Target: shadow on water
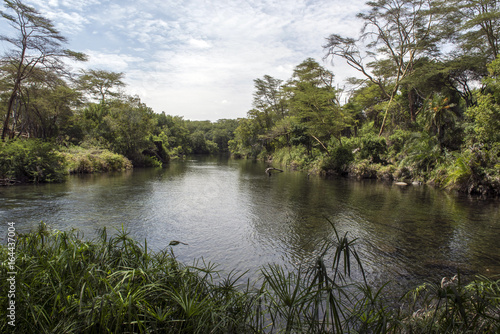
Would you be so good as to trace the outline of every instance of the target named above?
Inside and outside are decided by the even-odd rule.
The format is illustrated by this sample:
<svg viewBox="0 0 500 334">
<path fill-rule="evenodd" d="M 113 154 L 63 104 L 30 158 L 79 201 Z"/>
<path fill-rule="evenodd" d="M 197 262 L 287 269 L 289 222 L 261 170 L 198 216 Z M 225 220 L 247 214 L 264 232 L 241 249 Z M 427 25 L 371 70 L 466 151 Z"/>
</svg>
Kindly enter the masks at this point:
<svg viewBox="0 0 500 334">
<path fill-rule="evenodd" d="M 73 176 L 66 183 L 58 184 L 0 188 L 0 234 L 5 235 L 8 222 L 15 222 L 18 231 L 27 231 L 42 221 L 57 229 L 78 228 L 91 237 L 96 228 L 121 229 L 122 225 L 139 241 L 147 238 L 149 247 L 156 250 L 166 248 L 171 240 L 178 240 L 188 244 L 176 246 L 175 251 L 180 260 L 189 263 L 200 257 L 219 264 L 221 269 L 255 272 L 264 263 L 279 263 L 290 269 L 306 264 L 317 256 L 323 243 L 334 236 L 329 219 L 341 234 L 347 233 L 351 239 L 355 238 L 370 279 L 374 281 L 392 280 L 403 287 L 425 279 L 437 280 L 460 270 L 463 274 L 500 274 L 500 245 L 497 241 L 500 230 L 500 200 L 481 200 L 457 196 L 425 186 L 396 187 L 391 184 L 369 180 L 359 181 L 340 178 L 328 179 L 287 171 L 268 177 L 264 172 L 266 164 L 244 160 L 232 160 L 225 157 L 193 157 L 185 161 L 177 161 L 162 169 L 136 169 L 128 172 L 97 175 Z"/>
</svg>

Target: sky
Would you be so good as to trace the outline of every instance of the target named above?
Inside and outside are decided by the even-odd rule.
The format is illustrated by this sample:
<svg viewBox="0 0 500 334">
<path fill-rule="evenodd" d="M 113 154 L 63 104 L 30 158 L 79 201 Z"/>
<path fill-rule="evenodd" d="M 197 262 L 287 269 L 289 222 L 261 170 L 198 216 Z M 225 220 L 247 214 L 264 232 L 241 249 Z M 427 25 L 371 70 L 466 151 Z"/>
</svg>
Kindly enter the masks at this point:
<svg viewBox="0 0 500 334">
<path fill-rule="evenodd" d="M 56 27 L 69 41 L 67 47 L 72 50 L 85 53 L 90 57 L 86 63 L 79 63 L 76 67 L 84 69 L 99 69 L 125 73 L 126 93 L 139 96 L 144 103 L 156 112 L 182 116 L 186 119 L 215 121 L 219 119 L 244 117 L 251 108 L 254 89 L 254 80 L 269 75 L 286 81 L 291 77 L 294 68 L 307 58 L 313 58 L 336 75 L 336 84 L 341 87 L 345 78 L 355 74 L 341 59 L 323 61 L 325 38 L 334 33 L 352 37 L 358 36 L 362 24 L 355 15 L 366 8 L 363 0 L 184 0 L 24 0 L 26 4 L 33 6 L 54 23 Z"/>
</svg>

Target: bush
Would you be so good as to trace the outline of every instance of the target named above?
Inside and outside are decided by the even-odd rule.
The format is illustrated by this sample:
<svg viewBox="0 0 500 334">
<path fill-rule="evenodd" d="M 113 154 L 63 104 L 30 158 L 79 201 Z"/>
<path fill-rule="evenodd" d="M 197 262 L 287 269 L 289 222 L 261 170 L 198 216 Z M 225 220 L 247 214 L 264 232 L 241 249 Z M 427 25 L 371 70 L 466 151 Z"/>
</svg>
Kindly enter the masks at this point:
<svg viewBox="0 0 500 334">
<path fill-rule="evenodd" d="M 387 146 L 385 138 L 374 135 L 368 135 L 361 138 L 361 147 L 359 153 L 361 159 L 367 159 L 375 163 L 379 163 L 383 161 L 383 157 L 387 152 Z"/>
<path fill-rule="evenodd" d="M 45 182 L 59 182 L 63 181 L 66 173 L 64 157 L 57 153 L 53 144 L 35 139 L 17 140 L 0 143 L 0 178 L 6 180 L 16 182 L 32 182 L 36 183 Z"/>
<path fill-rule="evenodd" d="M 389 136 L 387 144 L 388 148 L 388 155 L 393 158 L 397 161 L 401 160 L 401 153 L 404 149 L 405 144 L 410 140 L 412 136 L 412 132 L 407 130 L 401 130 L 399 129 L 394 131 L 394 133 Z"/>
<path fill-rule="evenodd" d="M 344 146 L 338 146 L 330 150 L 330 156 L 326 158 L 321 166 L 323 170 L 333 170 L 338 173 L 346 173 L 350 163 L 354 160 L 354 156 L 351 150 Z"/>
<path fill-rule="evenodd" d="M 379 164 L 375 164 L 370 161 L 365 159 L 366 160 L 357 161 L 349 166 L 348 171 L 349 175 L 357 178 L 366 179 L 376 179 L 378 176 L 379 170 L 382 166 Z"/>
<path fill-rule="evenodd" d="M 436 137 L 424 132 L 420 133 L 415 133 L 410 136 L 404 147 L 402 154 L 401 166 L 409 167 L 418 172 L 422 173 L 426 173 L 432 170 L 436 165 L 445 161 L 446 151 L 443 151 Z"/>
<path fill-rule="evenodd" d="M 446 186 L 453 189 L 471 194 L 500 194 L 500 145 L 496 145 L 490 150 L 478 145 L 465 150 L 460 153 L 456 154 L 456 159 L 449 169 L 446 181 Z"/>
<path fill-rule="evenodd" d="M 284 166 L 288 166 L 294 170 L 301 169 L 308 166 L 309 161 L 310 163 L 310 158 L 305 147 L 303 146 L 293 146 L 291 147 L 285 147 L 277 150 L 273 153 L 272 157 L 272 161 L 276 163 Z"/>
<path fill-rule="evenodd" d="M 76 146 L 63 150 L 62 155 L 66 158 L 69 173 L 75 174 L 76 173 L 93 173 L 113 171 L 120 171 L 132 168 L 132 163 L 125 157 L 119 154 L 117 154 L 105 149 L 95 148 L 84 148 Z"/>
</svg>

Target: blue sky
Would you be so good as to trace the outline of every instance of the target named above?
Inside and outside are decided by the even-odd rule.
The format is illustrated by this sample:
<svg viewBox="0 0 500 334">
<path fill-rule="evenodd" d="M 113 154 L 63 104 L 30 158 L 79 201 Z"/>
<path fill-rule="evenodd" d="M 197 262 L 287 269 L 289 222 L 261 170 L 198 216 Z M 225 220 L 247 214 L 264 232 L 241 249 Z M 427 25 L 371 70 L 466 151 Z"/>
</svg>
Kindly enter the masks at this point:
<svg viewBox="0 0 500 334">
<path fill-rule="evenodd" d="M 141 96 L 141 100 L 158 112 L 164 111 L 168 114 L 182 116 L 186 119 L 214 121 L 218 119 L 244 117 L 252 106 L 253 80 L 268 75 L 285 80 L 289 79 L 295 66 L 310 56 L 337 74 L 336 82 L 341 86 L 343 78 L 355 74 L 340 60 L 336 60 L 334 66 L 323 62 L 324 53 L 322 47 L 328 34 L 335 33 L 354 37 L 359 34 L 360 23 L 354 16 L 364 8 L 364 0 L 341 1 L 337 0 L 232 0 L 225 1 L 207 0 L 123 0 L 119 1 L 101 0 L 25 0 L 53 22 L 63 35 L 69 39 L 69 48 L 89 55 L 89 61 L 78 67 L 100 69 L 125 73 L 126 90 L 128 94 Z"/>
</svg>

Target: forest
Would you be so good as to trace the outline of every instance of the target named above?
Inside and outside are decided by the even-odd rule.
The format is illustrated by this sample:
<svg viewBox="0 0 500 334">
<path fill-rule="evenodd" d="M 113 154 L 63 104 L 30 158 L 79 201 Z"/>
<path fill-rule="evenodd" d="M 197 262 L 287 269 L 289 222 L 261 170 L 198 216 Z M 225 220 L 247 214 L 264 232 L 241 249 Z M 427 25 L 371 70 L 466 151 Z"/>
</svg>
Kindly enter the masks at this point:
<svg viewBox="0 0 500 334">
<path fill-rule="evenodd" d="M 192 154 L 230 153 L 235 157 L 267 160 L 270 164 L 308 172 L 429 184 L 471 194 L 500 195 L 500 60 L 499 56 L 500 12 L 496 1 L 483 0 L 467 1 L 381 0 L 367 2 L 369 9 L 356 15 L 364 25 L 357 38 L 333 34 L 325 37 L 323 48 L 324 63 L 347 64 L 359 74 L 343 83 L 336 82 L 334 73 L 311 57 L 296 66 L 290 78 L 282 79 L 266 75 L 254 80 L 253 105 L 246 118 L 211 121 L 192 121 L 152 110 L 139 97 L 123 94 L 125 73 L 94 69 L 83 70 L 77 73 L 68 68 L 66 60 L 86 61 L 86 54 L 65 49 L 66 39 L 51 22 L 35 9 L 17 0 L 5 0 L 5 10 L 1 12 L 3 22 L 10 24 L 14 36 L 4 35 L 0 38 L 9 49 L 0 59 L 0 98 L 2 126 L 0 149 L 0 184 L 61 181 L 68 172 L 79 173 L 126 169 L 135 166 L 161 166 L 173 159 Z"/>
</svg>

